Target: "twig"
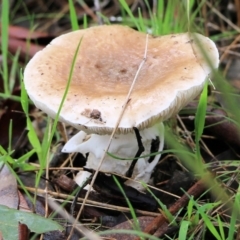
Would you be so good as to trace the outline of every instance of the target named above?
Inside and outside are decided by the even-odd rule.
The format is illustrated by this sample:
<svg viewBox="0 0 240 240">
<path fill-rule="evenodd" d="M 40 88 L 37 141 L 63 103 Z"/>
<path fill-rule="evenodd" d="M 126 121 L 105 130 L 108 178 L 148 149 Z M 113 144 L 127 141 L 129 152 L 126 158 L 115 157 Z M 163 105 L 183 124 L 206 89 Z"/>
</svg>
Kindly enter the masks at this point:
<svg viewBox="0 0 240 240">
<path fill-rule="evenodd" d="M 220 12 L 208 1 L 206 1 L 207 6 L 211 9 L 211 11 L 215 13 L 218 16 L 230 26 L 239 33 L 240 33 L 240 28 L 226 17 Z"/>
<path fill-rule="evenodd" d="M 177 212 L 188 203 L 189 199 L 189 195 L 192 196 L 196 197 L 198 196 L 205 190 L 204 181 L 205 180 L 201 179 L 195 183 L 187 192 L 187 194 L 185 194 L 179 199 L 169 208 L 169 212 L 172 214 L 174 214 Z M 161 214 L 153 220 L 144 230 L 144 232 L 150 234 L 154 234 L 162 225 L 163 224 L 167 222 L 167 220 L 164 216 L 164 215 Z M 160 235 L 163 233 L 160 231 L 157 233 Z M 133 240 L 141 240 L 138 237 Z"/>
<path fill-rule="evenodd" d="M 52 209 L 56 209 L 54 210 L 70 222 L 73 223 L 75 222 L 75 219 L 65 211 L 62 209 L 60 205 L 56 203 L 53 199 L 49 198 L 48 201 L 48 203 Z M 92 240 L 101 240 L 101 238 L 94 232 L 89 230 L 81 224 L 77 225 L 79 226 L 75 226 L 75 227 L 79 232 L 85 234 L 83 235 L 87 237 L 87 239 Z"/>
<path fill-rule="evenodd" d="M 99 1 L 100 0 L 94 0 L 95 11 L 97 16 L 98 21 L 98 25 L 103 25 L 103 20 L 100 14 L 101 14 L 101 7 Z"/>
<path fill-rule="evenodd" d="M 107 203 L 103 203 L 99 201 L 89 200 L 88 199 L 86 205 L 92 207 L 103 209 L 111 210 L 120 212 L 125 213 L 129 213 L 130 211 L 131 210 L 127 207 L 123 207 L 114 205 Z M 50 197 L 53 198 L 54 197 L 56 202 L 57 201 L 63 203 L 71 203 L 73 199 L 74 201 L 74 196 L 69 195 L 55 192 L 51 191 L 48 191 L 48 194 L 52 196 Z M 151 216 L 155 217 L 159 215 L 158 214 L 153 212 L 146 211 L 137 209 L 135 209 L 135 212 L 141 215 L 147 216 Z M 37 195 L 43 197 L 44 197 L 45 191 L 46 190 L 40 189 L 37 190 Z M 27 187 L 25 187 L 26 190 L 32 193 L 36 193 L 35 188 Z M 80 205 L 82 201 L 83 203 L 83 198 L 80 198 L 80 196 L 77 200 L 77 204 Z M 18 186 L 19 189 L 22 189 L 21 186 Z"/>
</svg>

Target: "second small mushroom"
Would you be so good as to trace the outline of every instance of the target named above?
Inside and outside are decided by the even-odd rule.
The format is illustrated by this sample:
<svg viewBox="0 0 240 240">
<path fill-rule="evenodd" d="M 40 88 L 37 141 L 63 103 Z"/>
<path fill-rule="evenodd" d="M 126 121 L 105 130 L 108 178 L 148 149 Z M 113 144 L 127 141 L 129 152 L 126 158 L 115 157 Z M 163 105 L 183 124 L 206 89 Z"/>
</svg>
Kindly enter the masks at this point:
<svg viewBox="0 0 240 240">
<path fill-rule="evenodd" d="M 107 145 L 110 135 L 114 128 L 128 92 L 137 70 L 142 60 L 146 42 L 146 34 L 134 30 L 128 27 L 115 25 L 111 26 L 99 26 L 73 32 L 57 37 L 44 49 L 36 54 L 24 69 L 24 83 L 29 96 L 36 106 L 54 118 L 57 112 L 66 87 L 73 58 L 80 40 L 82 39 L 79 52 L 76 60 L 69 90 L 58 120 L 71 125 L 80 130 L 63 148 L 63 152 L 80 152 L 84 154 L 89 153 L 86 168 L 96 169 Z M 109 150 L 111 154 L 124 158 L 133 158 L 138 150 L 138 146 L 133 127 L 139 128 L 145 150 L 136 164 L 133 173 L 132 179 L 125 183 L 139 190 L 144 189 L 138 181 L 149 182 L 152 173 L 161 155 L 156 156 L 151 163 L 148 158 L 143 156 L 150 153 L 152 139 L 160 138 L 159 151 L 163 150 L 164 140 L 164 131 L 162 122 L 175 114 L 200 93 L 211 72 L 212 68 L 217 68 L 219 60 L 218 52 L 214 43 L 208 38 L 196 33 L 184 33 L 157 37 L 149 36 L 146 61 L 141 70 L 125 111 Z M 107 155 L 100 169 L 104 172 L 126 175 L 132 160 L 117 160 Z"/>
</svg>

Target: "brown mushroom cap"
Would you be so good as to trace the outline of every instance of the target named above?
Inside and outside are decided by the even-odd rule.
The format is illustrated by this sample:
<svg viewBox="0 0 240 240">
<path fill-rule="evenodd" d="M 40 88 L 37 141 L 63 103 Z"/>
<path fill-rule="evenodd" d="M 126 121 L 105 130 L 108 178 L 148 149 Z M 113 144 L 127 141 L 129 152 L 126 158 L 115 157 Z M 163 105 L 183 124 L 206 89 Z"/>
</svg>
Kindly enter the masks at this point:
<svg viewBox="0 0 240 240">
<path fill-rule="evenodd" d="M 74 55 L 80 40 L 82 40 L 76 61 L 69 91 L 60 115 L 60 120 L 88 133 L 109 133 L 113 130 L 137 70 L 143 58 L 146 41 L 146 34 L 138 32 L 128 27 L 114 25 L 110 26 L 99 26 L 73 32 L 57 37 L 45 48 L 34 56 L 25 68 L 24 79 L 26 89 L 30 97 L 36 106 L 54 118 L 57 112 L 66 87 Z M 131 96 L 127 107 L 118 129 L 117 133 L 131 132 L 134 126 L 140 129 L 152 126 L 157 122 L 166 120 L 177 112 L 200 93 L 207 77 L 211 70 L 193 38 L 197 38 L 202 47 L 205 51 L 214 68 L 218 67 L 218 52 L 214 43 L 209 39 L 201 35 L 184 33 L 157 37 L 149 36 L 147 55 L 147 59 L 141 70 Z"/>
</svg>

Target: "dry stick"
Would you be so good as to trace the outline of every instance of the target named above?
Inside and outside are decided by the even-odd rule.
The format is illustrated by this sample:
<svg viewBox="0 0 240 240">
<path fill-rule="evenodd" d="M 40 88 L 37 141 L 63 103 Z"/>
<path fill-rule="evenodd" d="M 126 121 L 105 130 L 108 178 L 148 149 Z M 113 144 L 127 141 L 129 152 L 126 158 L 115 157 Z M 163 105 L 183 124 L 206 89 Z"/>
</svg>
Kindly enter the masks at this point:
<svg viewBox="0 0 240 240">
<path fill-rule="evenodd" d="M 92 189 L 94 183 L 98 173 L 108 151 L 112 141 L 114 135 L 119 125 L 124 113 L 128 103 L 130 99 L 130 96 L 132 92 L 135 85 L 136 81 L 143 66 L 146 61 L 147 57 L 148 36 L 148 34 L 147 33 L 146 38 L 146 42 L 143 60 L 142 61 L 139 66 L 132 83 L 125 101 L 121 111 L 114 129 L 110 137 L 109 141 L 105 150 L 98 166 L 94 174 L 88 190 L 85 197 L 77 216 L 71 231 L 69 235 L 68 240 L 70 240 L 74 228 L 81 214 L 88 197 L 91 189 Z"/>
<path fill-rule="evenodd" d="M 56 209 L 56 212 L 60 214 L 65 219 L 72 223 L 76 220 L 75 219 L 65 211 L 62 209 L 60 205 L 56 203 L 53 199 L 49 198 L 48 200 L 48 204 L 53 208 L 51 209 Z M 87 238 L 88 239 L 97 240 L 101 240 L 101 238 L 94 232 L 89 230 L 85 227 L 82 225 L 78 225 L 80 226 L 76 226 L 76 229 L 80 232 L 84 234 Z"/>
<path fill-rule="evenodd" d="M 212 9 L 210 10 L 213 12 L 224 21 L 231 27 L 239 33 L 240 33 L 240 28 L 226 17 L 219 11 L 208 1 L 206 1 L 207 6 Z"/>
<path fill-rule="evenodd" d="M 172 214 L 174 214 L 176 213 L 189 202 L 189 196 L 191 196 L 191 195 L 195 197 L 199 196 L 205 189 L 204 181 L 203 178 L 199 180 L 187 191 L 187 194 L 185 194 L 179 199 L 169 208 L 169 212 Z M 153 220 L 144 230 L 144 232 L 150 234 L 154 234 L 157 230 L 157 229 L 161 227 L 161 225 L 167 222 L 167 220 L 164 216 L 164 215 L 161 214 Z M 140 238 L 138 237 L 133 240 L 140 240 Z M 158 234 L 160 235 L 161 233 L 159 230 Z"/>
<path fill-rule="evenodd" d="M 97 22 L 98 19 L 96 14 L 95 14 L 93 9 L 87 5 L 84 1 L 80 0 L 81 1 L 77 1 L 81 6 L 83 8 L 83 12 L 87 15 L 89 15 L 92 19 L 92 20 Z"/>
<path fill-rule="evenodd" d="M 97 16 L 98 21 L 98 25 L 103 25 L 103 20 L 100 14 L 101 12 L 101 8 L 99 0 L 94 0 L 95 11 Z"/>
<path fill-rule="evenodd" d="M 94 207 L 102 209 L 112 210 L 116 211 L 129 213 L 130 211 L 131 210 L 127 207 L 123 207 L 114 205 L 107 203 L 102 203 L 98 201 L 91 200 L 87 200 L 86 205 L 92 207 Z M 49 191 L 48 190 L 48 194 L 55 198 L 55 202 L 56 201 L 63 203 L 71 203 L 72 201 L 76 197 L 69 195 L 60 193 Z M 151 212 L 142 210 L 135 209 L 136 213 L 138 213 L 142 215 L 147 216 L 157 217 L 158 215 L 158 213 Z M 38 196 L 43 197 L 44 197 L 45 191 L 46 190 L 38 189 L 37 192 Z M 27 187 L 25 187 L 25 189 L 32 193 L 35 193 L 35 188 Z M 79 197 L 77 200 L 78 200 L 77 204 L 80 205 L 83 200 L 84 199 Z M 22 189 L 21 186 L 18 186 L 19 189 Z"/>
<path fill-rule="evenodd" d="M 233 46 L 237 44 L 237 43 L 240 39 L 240 35 L 238 35 L 231 44 L 227 46 L 224 50 L 224 51 L 221 57 L 220 58 L 220 62 L 224 62 L 223 61 L 226 57 L 228 55 L 229 51 L 232 47 Z"/>
</svg>

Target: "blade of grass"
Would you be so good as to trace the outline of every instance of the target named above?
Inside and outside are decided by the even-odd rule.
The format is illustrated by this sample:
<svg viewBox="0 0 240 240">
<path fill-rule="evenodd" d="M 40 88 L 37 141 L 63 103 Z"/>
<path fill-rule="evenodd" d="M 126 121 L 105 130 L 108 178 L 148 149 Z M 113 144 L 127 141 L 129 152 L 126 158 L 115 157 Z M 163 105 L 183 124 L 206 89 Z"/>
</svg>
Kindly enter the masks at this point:
<svg viewBox="0 0 240 240">
<path fill-rule="evenodd" d="M 9 18 L 9 0 L 3 0 L 2 2 L 1 21 L 1 41 L 2 59 L 2 64 L 3 82 L 4 92 L 7 96 L 10 95 L 8 80 L 8 36 Z"/>
<path fill-rule="evenodd" d="M 31 120 L 29 116 L 29 105 L 27 93 L 25 88 L 24 85 L 23 81 L 21 81 L 21 104 L 26 117 L 28 133 L 28 137 L 29 141 L 34 149 L 38 157 L 39 162 L 40 164 L 40 168 L 36 175 L 35 184 L 35 185 L 37 191 L 37 187 L 39 184 L 41 175 L 42 175 L 43 170 L 42 169 L 46 166 L 42 163 L 46 161 L 44 161 L 42 148 L 36 132 L 34 128 Z M 36 191 L 34 197 L 33 202 L 33 203 L 35 207 L 37 197 L 37 193 Z M 20 79 L 23 79 L 23 76 L 21 71 L 22 78 Z"/>
<path fill-rule="evenodd" d="M 130 17 L 132 21 L 140 32 L 141 29 L 139 25 L 138 22 L 134 16 L 131 10 L 125 0 L 119 0 L 120 3 L 123 8 L 127 13 Z"/>
<path fill-rule="evenodd" d="M 35 153 L 35 149 L 33 149 L 31 150 L 20 157 L 16 160 L 16 162 L 17 164 L 22 163 L 26 161 Z"/>
<path fill-rule="evenodd" d="M 162 209 L 162 213 L 164 213 L 164 215 L 167 219 L 170 224 L 173 225 L 177 226 L 176 220 L 174 219 L 177 218 L 173 216 L 166 206 L 166 205 L 163 204 L 160 199 L 159 200 L 151 190 L 152 189 L 148 188 L 147 184 L 143 182 L 141 182 L 142 184 L 149 193 L 150 191 L 150 193 L 157 202 L 161 208 Z"/>
<path fill-rule="evenodd" d="M 18 62 L 20 53 L 20 49 L 19 48 L 16 52 L 16 53 L 13 58 L 12 65 L 9 78 L 9 89 L 11 93 L 12 93 L 16 80 L 16 75 L 18 74 L 16 74 L 18 70 Z"/>
<path fill-rule="evenodd" d="M 191 223 L 188 221 L 182 220 L 184 221 L 181 221 L 179 232 L 178 238 L 182 240 L 188 239 L 187 235 L 189 227 Z"/>
<path fill-rule="evenodd" d="M 144 1 L 147 7 L 148 13 L 150 17 L 150 22 L 152 27 L 154 28 L 155 24 L 156 26 L 155 18 L 152 12 L 151 8 L 149 4 L 149 1 L 145 0 Z"/>
<path fill-rule="evenodd" d="M 42 150 L 40 142 L 34 128 L 32 124 L 32 122 L 29 116 L 29 113 L 28 98 L 26 90 L 22 81 L 21 82 L 21 102 L 22 108 L 26 116 L 27 120 L 28 138 L 32 146 L 35 150 L 38 156 L 39 161 L 41 161 L 42 157 Z"/>
<path fill-rule="evenodd" d="M 46 157 L 47 155 L 47 153 L 50 148 L 50 147 L 54 133 L 56 129 L 58 121 L 60 114 L 61 111 L 66 98 L 70 87 L 71 82 L 73 75 L 75 65 L 78 53 L 79 53 L 80 48 L 82 40 L 82 38 L 81 38 L 78 44 L 72 61 L 70 70 L 67 83 L 62 99 L 60 103 L 59 108 L 53 123 L 52 131 L 48 140 L 48 144 L 46 145 L 46 149 L 44 151 L 43 157 Z"/>
<path fill-rule="evenodd" d="M 200 166 L 201 157 L 200 148 L 200 140 L 203 133 L 205 122 L 206 113 L 207 105 L 207 100 L 208 86 L 208 82 L 206 82 L 204 86 L 203 90 L 200 97 L 198 106 L 195 118 L 195 123 L 194 121 L 195 127 L 195 136 L 196 152 L 197 160 Z"/>
<path fill-rule="evenodd" d="M 224 230 L 223 223 L 218 213 L 217 215 L 217 221 L 220 233 L 222 239 L 226 239 L 225 236 Z"/>
<path fill-rule="evenodd" d="M 213 235 L 217 240 L 222 240 L 222 239 L 213 223 L 209 215 L 204 212 L 211 210 L 220 204 L 220 202 L 216 202 L 218 203 L 208 203 L 204 205 L 199 207 L 197 203 L 195 205 L 206 226 Z"/>
<path fill-rule="evenodd" d="M 74 0 L 68 0 L 70 12 L 70 19 L 73 32 L 74 31 L 79 29 L 77 16 L 73 1 Z"/>
<path fill-rule="evenodd" d="M 239 216 L 238 212 L 240 208 L 240 187 L 238 187 L 238 190 L 236 194 L 234 204 L 232 210 L 232 214 L 230 220 L 229 229 L 228 233 L 227 240 L 231 240 L 234 239 L 234 235 L 236 230 L 236 225 L 238 221 L 239 223 Z"/>
<path fill-rule="evenodd" d="M 119 190 L 120 190 L 124 197 L 130 210 L 130 212 L 132 216 L 134 224 L 133 223 L 133 228 L 138 231 L 142 231 L 141 230 L 136 214 L 132 205 L 122 187 L 117 178 L 114 175 L 112 176 L 114 180 L 117 185 Z"/>
<path fill-rule="evenodd" d="M 83 19 L 83 27 L 84 29 L 88 28 L 88 23 L 87 16 L 88 15 L 84 14 Z"/>
<path fill-rule="evenodd" d="M 13 127 L 13 123 L 12 119 L 10 119 L 9 126 L 8 141 L 9 141 L 8 146 L 8 152 L 9 154 L 12 150 L 12 137 L 13 137 L 12 133 Z"/>
<path fill-rule="evenodd" d="M 2 164 L 6 164 L 10 171 L 15 177 L 19 184 L 23 189 L 27 196 L 28 196 L 29 200 L 33 202 L 33 198 L 32 197 L 29 193 L 24 186 L 25 186 L 22 182 L 18 175 L 16 173 L 11 166 L 12 165 L 14 165 L 15 161 L 13 158 L 11 158 L 5 150 L 5 148 L 4 150 L 0 144 L 0 167 Z"/>
<path fill-rule="evenodd" d="M 142 16 L 141 10 L 142 9 L 138 8 L 139 23 L 139 26 L 142 32 L 146 32 L 147 29 L 144 23 L 144 20 Z"/>
<path fill-rule="evenodd" d="M 0 162 L 4 160 L 8 162 L 10 164 L 14 164 L 14 158 L 13 160 L 11 156 L 10 158 L 11 153 L 7 153 L 5 149 L 0 145 Z"/>
<path fill-rule="evenodd" d="M 97 15 L 102 19 L 101 22 L 103 19 L 104 24 L 108 25 L 112 24 L 111 23 L 108 17 L 107 17 L 100 12 L 97 13 Z"/>
<path fill-rule="evenodd" d="M 193 207 L 194 203 L 193 204 L 194 199 L 193 201 L 193 196 L 190 196 L 190 197 L 187 207 L 187 218 L 189 222 L 192 216 L 193 211 Z"/>
</svg>

